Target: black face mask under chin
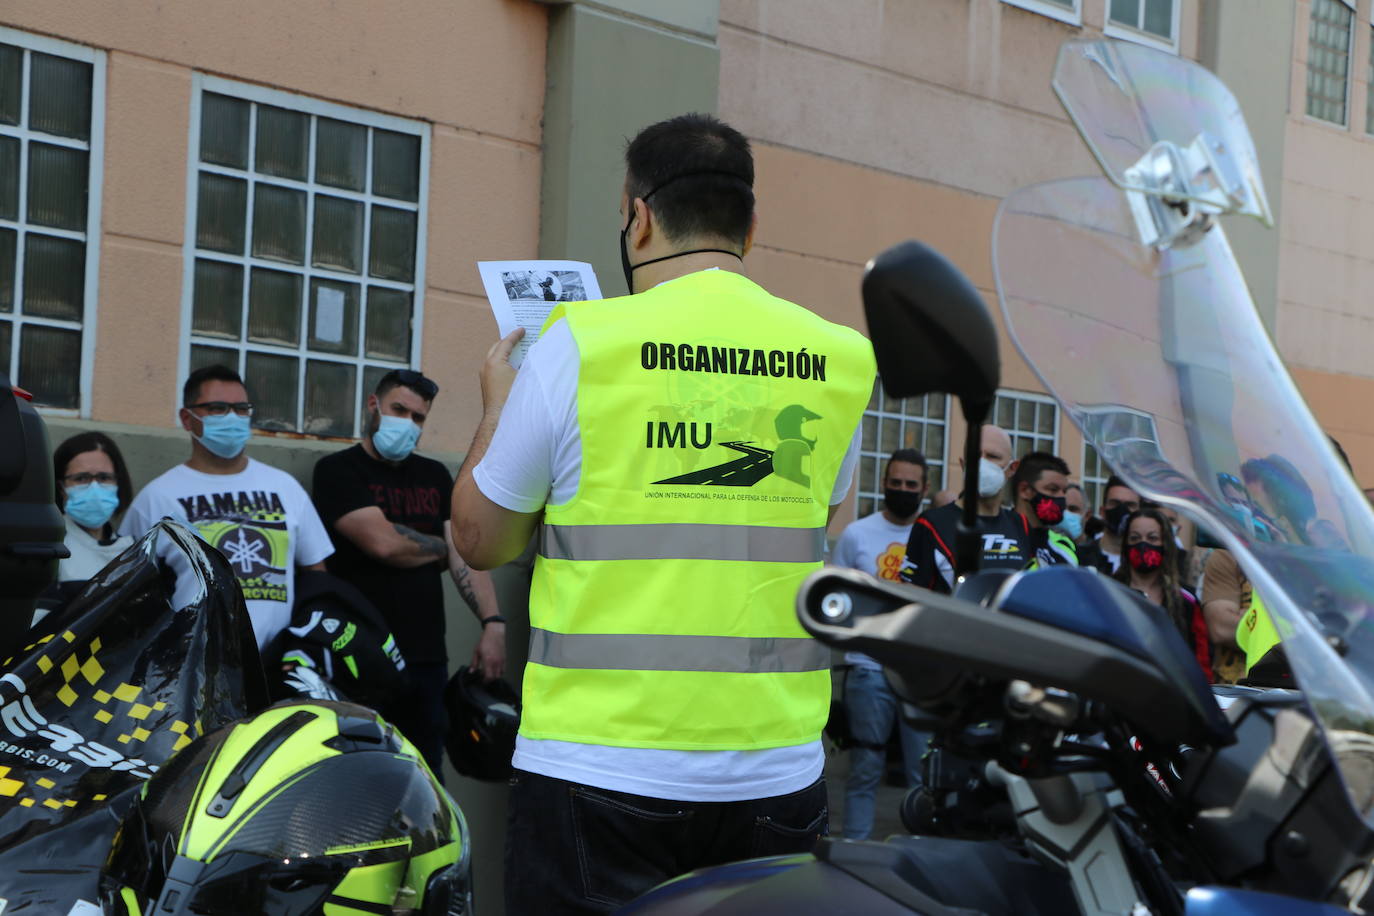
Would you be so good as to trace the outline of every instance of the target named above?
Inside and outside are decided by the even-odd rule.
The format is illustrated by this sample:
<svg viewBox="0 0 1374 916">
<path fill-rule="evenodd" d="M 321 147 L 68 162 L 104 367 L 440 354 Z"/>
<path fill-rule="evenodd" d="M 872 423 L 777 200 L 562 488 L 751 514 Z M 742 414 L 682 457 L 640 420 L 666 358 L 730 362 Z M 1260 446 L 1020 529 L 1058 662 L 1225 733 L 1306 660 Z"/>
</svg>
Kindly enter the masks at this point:
<svg viewBox="0 0 1374 916">
<path fill-rule="evenodd" d="M 620 250 L 621 264 L 628 294 L 634 294 L 633 271 L 642 267 L 659 262 L 692 254 L 707 253 L 721 253 L 738 258 L 742 261 L 742 254 L 738 252 L 719 248 L 704 248 L 682 251 L 634 264 L 630 263 L 627 242 L 628 229 L 634 218 L 633 211 L 633 198 L 631 200 L 626 222 L 620 233 Z M 664 186 L 679 179 L 701 175 L 719 175 L 745 182 L 741 176 L 722 170 L 707 170 L 689 171 L 670 178 L 653 187 L 649 192 L 638 199 L 646 202 Z"/>
</svg>

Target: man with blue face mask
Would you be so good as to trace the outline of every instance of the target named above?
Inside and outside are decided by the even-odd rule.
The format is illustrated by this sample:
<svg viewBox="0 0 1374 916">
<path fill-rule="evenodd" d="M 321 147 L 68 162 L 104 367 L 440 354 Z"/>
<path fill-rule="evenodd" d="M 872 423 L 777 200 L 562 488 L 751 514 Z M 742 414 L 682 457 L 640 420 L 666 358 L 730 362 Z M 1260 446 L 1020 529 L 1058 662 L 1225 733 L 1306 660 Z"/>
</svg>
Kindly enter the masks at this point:
<svg viewBox="0 0 1374 916">
<path fill-rule="evenodd" d="M 380 711 L 417 746 L 434 772 L 440 775 L 447 718 L 442 696 L 448 679 L 442 576 L 446 568 L 459 593 L 483 626 L 470 665 L 489 679 L 502 675 L 505 659 L 505 628 L 489 573 L 471 570 L 453 548 L 449 522 L 452 478 L 444 464 L 414 452 L 438 391 L 438 385 L 416 370 L 394 370 L 383 376 L 367 400 L 364 436 L 359 444 L 322 458 L 316 464 L 312 486 L 315 503 L 338 548 L 328 564 L 329 571 L 355 586 L 383 613 L 405 661 L 408 688 Z"/>
<path fill-rule="evenodd" d="M 168 470 L 143 488 L 128 509 L 119 533 L 139 537 L 164 516 L 184 522 L 226 557 L 240 583 L 260 650 L 290 623 L 296 567 L 323 570 L 323 560 L 334 551 L 328 536 L 306 492 L 290 474 L 250 458 L 243 452 L 251 436 L 253 406 L 239 374 L 224 365 L 211 365 L 192 372 L 184 385 L 179 420 L 192 439 L 191 459 Z"/>
</svg>

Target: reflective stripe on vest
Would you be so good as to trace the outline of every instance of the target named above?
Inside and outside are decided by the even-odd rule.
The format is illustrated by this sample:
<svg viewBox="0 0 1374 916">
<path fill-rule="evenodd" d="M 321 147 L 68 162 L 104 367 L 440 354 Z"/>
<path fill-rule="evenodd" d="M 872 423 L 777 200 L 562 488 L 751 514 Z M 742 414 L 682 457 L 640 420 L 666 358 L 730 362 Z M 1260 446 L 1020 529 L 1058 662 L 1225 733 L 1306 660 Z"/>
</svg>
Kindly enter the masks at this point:
<svg viewBox="0 0 1374 916">
<path fill-rule="evenodd" d="M 676 523 L 652 525 L 545 525 L 540 535 L 540 554 L 549 559 L 590 561 L 605 560 L 666 560 L 670 559 L 814 563 L 823 560 L 826 528 L 779 528 L 755 526 Z"/>
<path fill-rule="evenodd" d="M 566 634 L 535 628 L 531 632 L 529 661 L 558 668 L 585 669 L 761 673 L 824 671 L 830 667 L 830 652 L 824 645 L 808 637 L 755 638 L 690 635 L 602 634 Z"/>
</svg>

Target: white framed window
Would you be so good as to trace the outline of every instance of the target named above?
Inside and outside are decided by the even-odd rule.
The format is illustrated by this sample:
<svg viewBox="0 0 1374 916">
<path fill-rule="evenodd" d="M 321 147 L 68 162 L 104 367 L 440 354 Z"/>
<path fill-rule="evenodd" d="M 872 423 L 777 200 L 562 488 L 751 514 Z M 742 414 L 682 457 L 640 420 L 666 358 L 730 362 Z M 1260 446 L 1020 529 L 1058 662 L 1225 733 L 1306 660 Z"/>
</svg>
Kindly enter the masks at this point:
<svg viewBox="0 0 1374 916">
<path fill-rule="evenodd" d="M 1087 513 L 1093 516 L 1101 505 L 1104 488 L 1113 473 L 1103 460 L 1093 445 L 1085 440 L 1083 446 L 1080 479 L 1084 492 Z"/>
<path fill-rule="evenodd" d="M 105 79 L 105 52 L 0 27 L 0 370 L 35 396 L 35 402 L 59 414 L 89 416 L 94 349 L 102 176 Z"/>
<path fill-rule="evenodd" d="M 240 372 L 256 405 L 255 427 L 325 436 L 359 436 L 362 400 L 384 373 L 396 368 L 418 368 L 422 324 L 430 130 L 427 124 L 199 74 L 193 84 L 183 293 L 181 377 L 202 366 L 221 362 Z"/>
<path fill-rule="evenodd" d="M 912 448 L 922 453 L 927 461 L 928 497 L 945 487 L 947 429 L 950 400 L 947 394 L 932 394 L 906 399 L 891 399 L 883 392 L 879 381 L 862 419 L 860 454 L 855 490 L 858 518 L 876 512 L 883 497 L 883 476 L 889 456 L 899 448 Z"/>
<path fill-rule="evenodd" d="M 1345 0 L 1311 0 L 1307 57 L 1306 114 L 1313 118 L 1344 126 L 1347 122 L 1348 89 L 1352 51 L 1354 12 L 1353 5 Z"/>
<path fill-rule="evenodd" d="M 1149 45 L 1173 52 L 1178 50 L 1179 16 L 1180 0 L 1107 0 L 1106 23 L 1104 31 L 1106 35 Z"/>
<path fill-rule="evenodd" d="M 1045 395 L 1018 391 L 1002 390 L 996 396 L 991 421 L 1009 434 L 1014 458 L 1019 458 L 1032 451 L 1042 451 L 1057 455 L 1059 438 L 1059 409 L 1053 399 Z"/>
<path fill-rule="evenodd" d="M 1040 14 L 1059 21 L 1078 26 L 1082 26 L 1081 5 L 1083 0 L 1001 0 L 1005 4 Z"/>
<path fill-rule="evenodd" d="M 1369 53 L 1367 62 L 1366 81 L 1367 86 L 1366 101 L 1366 132 L 1374 135 L 1374 29 L 1371 29 Z"/>
</svg>

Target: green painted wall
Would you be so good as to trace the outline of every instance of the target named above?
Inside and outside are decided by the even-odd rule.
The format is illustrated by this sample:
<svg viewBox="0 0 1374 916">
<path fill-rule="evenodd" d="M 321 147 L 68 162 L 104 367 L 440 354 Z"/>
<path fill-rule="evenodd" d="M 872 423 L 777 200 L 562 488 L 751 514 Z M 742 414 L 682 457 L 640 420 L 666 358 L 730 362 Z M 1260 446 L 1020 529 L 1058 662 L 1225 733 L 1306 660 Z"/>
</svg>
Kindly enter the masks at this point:
<svg viewBox="0 0 1374 916">
<path fill-rule="evenodd" d="M 1276 228 L 1269 229 L 1252 219 L 1230 218 L 1225 221 L 1226 232 L 1248 283 L 1258 311 L 1272 337 L 1275 331 L 1280 251 L 1279 223 L 1292 60 L 1295 0 L 1266 0 L 1261 15 L 1252 0 L 1207 0 L 1201 5 L 1199 61 L 1219 76 L 1235 94 L 1255 143 Z"/>
<path fill-rule="evenodd" d="M 624 175 L 623 156 L 625 142 L 644 126 L 667 117 L 691 111 L 716 112 L 720 62 L 713 23 L 707 35 L 701 18 L 715 3 L 624 0 L 619 11 L 610 4 L 563 4 L 551 7 L 544 123 L 544 171 L 542 183 L 540 257 L 584 260 L 593 264 L 606 297 L 625 293 L 618 251 L 620 220 L 618 208 Z M 680 14 L 657 22 L 638 17 L 659 7 Z M 691 20 L 694 29 L 683 29 L 681 20 Z"/>
</svg>

